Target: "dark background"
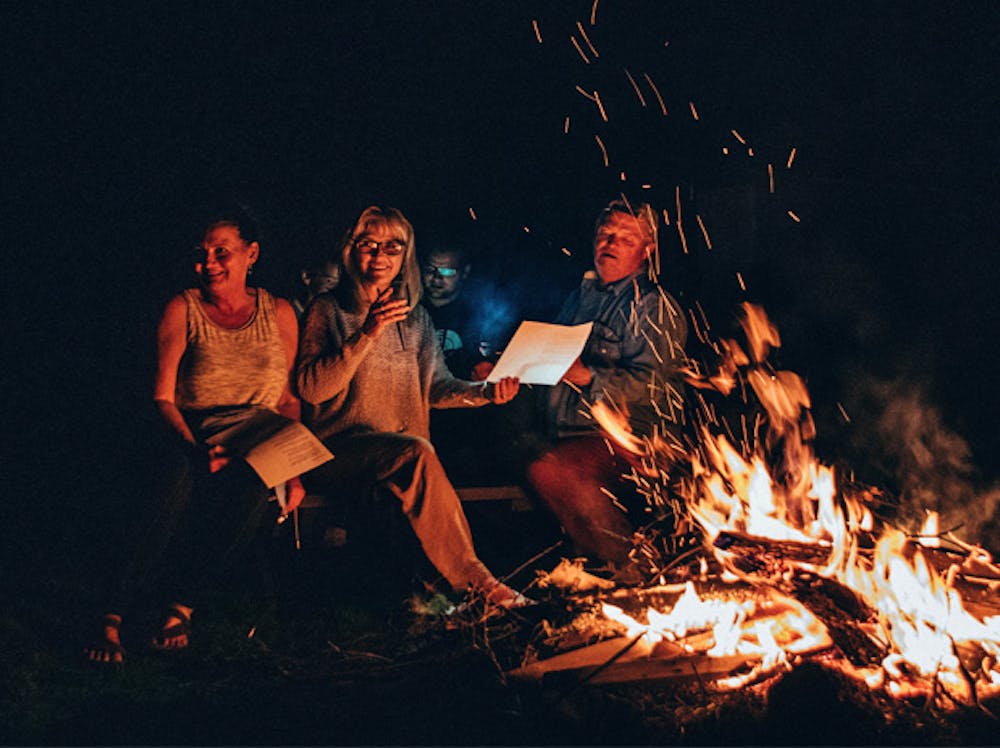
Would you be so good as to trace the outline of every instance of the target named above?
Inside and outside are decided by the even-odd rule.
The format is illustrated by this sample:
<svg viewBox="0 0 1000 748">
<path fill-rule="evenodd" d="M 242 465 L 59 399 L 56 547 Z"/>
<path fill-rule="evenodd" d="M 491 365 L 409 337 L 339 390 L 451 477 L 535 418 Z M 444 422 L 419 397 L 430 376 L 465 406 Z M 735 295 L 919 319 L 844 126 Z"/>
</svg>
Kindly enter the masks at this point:
<svg viewBox="0 0 1000 748">
<path fill-rule="evenodd" d="M 189 214 L 220 195 L 234 194 L 252 205 L 265 227 L 259 285 L 290 294 L 300 268 L 325 255 L 361 207 L 382 200 L 403 209 L 421 236 L 466 236 L 484 250 L 476 271 L 527 317 L 549 319 L 588 262 L 591 221 L 599 208 L 623 189 L 675 214 L 675 188 L 681 196 L 689 252 L 684 254 L 674 225 L 661 229 L 666 284 L 688 306 L 700 302 L 717 333 L 729 333 L 739 300 L 763 303 L 785 336 L 779 362 L 804 374 L 814 395 L 822 451 L 899 490 L 908 485 L 907 470 L 950 470 L 974 503 L 997 476 L 996 338 L 1000 330 L 994 257 L 998 217 L 998 12 L 994 3 L 599 2 L 593 28 L 590 2 L 515 2 L 4 4 L 3 11 L 4 348 L 6 527 L 17 553 L 63 543 L 79 548 L 101 537 L 100 526 L 130 504 L 129 469 L 148 423 L 153 330 L 165 299 L 191 282 Z M 568 39 L 580 20 L 601 56 L 585 64 Z M 576 86 L 599 91 L 610 120 L 606 124 Z M 642 73 L 653 78 L 668 110 L 664 117 Z M 649 105 L 643 109 L 623 70 L 634 75 Z M 714 246 L 708 251 L 694 215 L 702 215 Z M 767 163 L 775 165 L 776 191 L 768 193 Z M 605 168 L 594 135 L 606 144 L 611 166 Z"/>
</svg>

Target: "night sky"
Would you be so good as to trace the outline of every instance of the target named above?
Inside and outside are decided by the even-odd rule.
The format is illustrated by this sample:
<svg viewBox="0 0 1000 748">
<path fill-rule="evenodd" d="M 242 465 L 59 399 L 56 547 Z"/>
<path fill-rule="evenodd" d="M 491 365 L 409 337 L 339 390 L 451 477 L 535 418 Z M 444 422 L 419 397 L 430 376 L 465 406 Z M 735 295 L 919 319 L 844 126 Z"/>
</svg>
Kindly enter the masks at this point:
<svg viewBox="0 0 1000 748">
<path fill-rule="evenodd" d="M 477 270 L 525 316 L 548 319 L 586 266 L 593 215 L 618 192 L 645 197 L 675 218 L 675 194 L 681 194 L 687 255 L 674 225 L 662 228 L 666 284 L 686 305 L 699 301 L 718 330 L 728 332 L 737 302 L 748 298 L 768 308 L 786 337 L 780 363 L 805 374 L 833 446 L 872 440 L 862 412 L 848 425 L 829 414 L 872 406 L 870 382 L 907 383 L 943 414 L 944 426 L 969 440 L 984 480 L 996 477 L 1000 402 L 995 389 L 1000 313 L 995 302 L 998 214 L 998 6 L 994 3 L 599 2 L 591 25 L 592 2 L 494 2 L 4 4 L 2 13 L 5 270 L 8 363 L 2 376 L 14 416 L 5 447 L 15 482 L 56 496 L 77 485 L 76 502 L 105 496 L 148 408 L 153 328 L 164 300 L 191 282 L 189 213 L 222 196 L 233 195 L 252 205 L 265 227 L 258 283 L 287 295 L 299 269 L 328 252 L 357 211 L 376 200 L 396 205 L 414 221 L 418 244 L 461 236 L 483 252 Z M 598 92 L 609 121 L 576 87 Z M 708 250 L 694 215 L 701 216 L 714 246 Z M 767 164 L 774 165 L 775 193 L 769 193 Z M 98 463 L 94 481 L 79 478 Z"/>
</svg>

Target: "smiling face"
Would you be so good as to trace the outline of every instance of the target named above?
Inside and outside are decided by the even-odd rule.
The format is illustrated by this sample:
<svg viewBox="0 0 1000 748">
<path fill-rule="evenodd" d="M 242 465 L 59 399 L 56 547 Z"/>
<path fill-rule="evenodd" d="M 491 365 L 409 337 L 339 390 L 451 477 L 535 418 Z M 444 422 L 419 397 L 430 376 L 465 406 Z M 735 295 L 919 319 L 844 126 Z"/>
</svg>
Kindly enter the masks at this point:
<svg viewBox="0 0 1000 748">
<path fill-rule="evenodd" d="M 351 259 L 357 271 L 361 283 L 367 291 L 376 293 L 388 287 L 399 274 L 405 258 L 407 241 L 403 233 L 390 223 L 380 221 L 369 223 L 363 232 L 355 236 L 351 250 Z"/>
<path fill-rule="evenodd" d="M 652 238 L 638 219 L 626 212 L 612 211 L 597 228 L 594 240 L 594 260 L 597 273 L 603 284 L 613 283 L 635 273 L 645 266 L 653 244 Z"/>
<path fill-rule="evenodd" d="M 196 249 L 195 270 L 204 288 L 210 293 L 215 294 L 245 289 L 248 270 L 258 259 L 259 249 L 257 242 L 246 243 L 241 236 L 238 227 L 230 224 L 217 224 L 208 229 L 202 241 Z"/>
</svg>

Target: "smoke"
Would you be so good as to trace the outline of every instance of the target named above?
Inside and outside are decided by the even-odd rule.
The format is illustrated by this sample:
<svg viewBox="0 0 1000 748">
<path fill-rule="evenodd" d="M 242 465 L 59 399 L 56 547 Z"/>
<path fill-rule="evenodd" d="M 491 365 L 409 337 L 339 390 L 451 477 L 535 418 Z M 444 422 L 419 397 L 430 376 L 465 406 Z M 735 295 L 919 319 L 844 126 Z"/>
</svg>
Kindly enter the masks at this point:
<svg viewBox="0 0 1000 748">
<path fill-rule="evenodd" d="M 866 440 L 869 456 L 881 461 L 893 476 L 899 489 L 901 518 L 908 527 L 916 527 L 923 519 L 925 509 L 940 512 L 942 530 L 959 527 L 955 534 L 967 541 L 978 543 L 994 551 L 1000 550 L 1000 484 L 983 487 L 977 484 L 977 472 L 969 442 L 947 425 L 939 408 L 930 401 L 926 385 L 911 382 L 867 380 L 865 397 L 874 417 L 871 430 L 863 430 L 856 438 Z"/>
<path fill-rule="evenodd" d="M 469 328 L 479 337 L 477 342 L 486 343 L 493 349 L 497 350 L 503 347 L 520 321 L 520 313 L 516 289 L 506 289 L 493 282 L 477 279 L 473 282 L 469 282 L 463 292 L 469 305 L 470 310 Z"/>
</svg>

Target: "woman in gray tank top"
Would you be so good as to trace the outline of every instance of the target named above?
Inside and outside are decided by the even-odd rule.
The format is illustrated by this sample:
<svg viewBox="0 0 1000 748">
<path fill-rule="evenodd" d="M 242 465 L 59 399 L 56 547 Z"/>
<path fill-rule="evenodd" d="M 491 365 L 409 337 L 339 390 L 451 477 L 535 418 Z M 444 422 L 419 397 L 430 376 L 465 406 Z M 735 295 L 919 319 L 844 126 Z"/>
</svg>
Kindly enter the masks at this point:
<svg viewBox="0 0 1000 748">
<path fill-rule="evenodd" d="M 223 446 L 209 446 L 208 438 L 265 410 L 299 420 L 299 401 L 290 393 L 289 376 L 297 345 L 297 320 L 291 305 L 261 289 L 247 286 L 247 278 L 259 256 L 256 223 L 244 209 L 237 207 L 217 212 L 206 221 L 193 260 L 199 284 L 168 301 L 159 323 L 157 338 L 158 361 L 153 398 L 168 434 L 161 463 L 158 510 L 136 537 L 135 549 L 123 567 L 116 595 L 101 622 L 99 633 L 84 652 L 94 662 L 121 662 L 124 655 L 120 635 L 123 612 L 139 586 L 155 571 L 164 573 L 163 592 L 171 596 L 151 645 L 159 649 L 179 649 L 188 645 L 191 613 L 202 589 L 225 573 L 256 533 L 267 507 L 270 492 L 244 461 L 228 454 Z M 305 494 L 297 477 L 287 484 L 285 512 L 293 511 Z"/>
</svg>

